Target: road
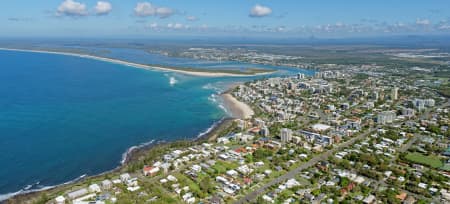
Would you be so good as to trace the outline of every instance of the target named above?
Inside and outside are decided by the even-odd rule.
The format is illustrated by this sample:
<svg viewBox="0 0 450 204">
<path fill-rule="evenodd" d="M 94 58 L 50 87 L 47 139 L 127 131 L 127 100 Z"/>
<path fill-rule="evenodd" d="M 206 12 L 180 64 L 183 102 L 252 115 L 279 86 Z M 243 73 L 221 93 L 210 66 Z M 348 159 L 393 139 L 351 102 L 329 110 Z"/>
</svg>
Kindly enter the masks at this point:
<svg viewBox="0 0 450 204">
<path fill-rule="evenodd" d="M 331 156 L 339 150 L 347 147 L 353 144 L 358 140 L 362 139 L 369 135 L 372 131 L 370 129 L 365 132 L 355 137 L 354 137 L 347 141 L 340 144 L 336 147 L 321 154 L 314 157 L 307 162 L 302 164 L 298 167 L 279 177 L 278 177 L 263 185 L 259 188 L 249 193 L 240 199 L 235 203 L 240 204 L 248 203 L 254 200 L 263 193 L 266 192 L 269 187 L 279 184 L 289 179 L 293 178 L 304 170 L 309 168 L 313 166 L 319 162 L 322 161 L 328 160 L 329 156 Z"/>
<path fill-rule="evenodd" d="M 444 103 L 436 107 L 432 108 L 427 108 L 423 114 L 418 118 L 423 119 L 428 119 L 430 116 L 430 112 L 435 110 L 438 109 L 443 108 L 449 106 L 450 106 L 450 99 L 448 99 L 447 102 Z"/>
<path fill-rule="evenodd" d="M 265 192 L 266 192 L 269 187 L 279 184 L 289 179 L 293 178 L 304 170 L 309 168 L 321 161 L 327 160 L 329 156 L 331 156 L 340 149 L 345 148 L 351 145 L 356 141 L 364 138 L 371 133 L 371 129 L 370 129 L 356 137 L 353 138 L 348 141 L 344 142 L 337 147 L 330 150 L 314 157 L 307 162 L 302 164 L 298 167 L 296 169 L 292 170 L 285 174 L 263 185 L 257 189 L 247 194 L 236 202 L 238 204 L 248 203 L 254 200 L 259 196 Z M 410 147 L 414 142 L 416 140 L 421 136 L 416 134 L 400 151 L 404 151 Z M 434 108 L 434 110 L 437 108 L 442 108 L 450 104 L 450 100 L 445 103 L 439 106 Z M 429 117 L 430 108 L 420 117 L 425 118 Z"/>
<path fill-rule="evenodd" d="M 401 148 L 399 148 L 398 152 L 404 152 L 409 149 L 415 141 L 417 141 L 420 137 L 421 139 L 422 135 L 415 133 L 413 136 L 405 145 L 401 146 Z"/>
<path fill-rule="evenodd" d="M 439 199 L 435 196 L 431 198 L 428 198 L 420 194 L 415 193 L 407 190 L 403 188 L 402 189 L 398 191 L 405 192 L 409 195 L 413 195 L 416 199 L 417 198 L 425 200 L 431 200 L 435 203 L 440 203 Z M 365 177 L 366 180 L 369 180 L 377 184 L 378 188 L 383 187 L 387 188 L 391 185 L 387 184 L 384 180 L 376 180 L 371 178 Z"/>
</svg>

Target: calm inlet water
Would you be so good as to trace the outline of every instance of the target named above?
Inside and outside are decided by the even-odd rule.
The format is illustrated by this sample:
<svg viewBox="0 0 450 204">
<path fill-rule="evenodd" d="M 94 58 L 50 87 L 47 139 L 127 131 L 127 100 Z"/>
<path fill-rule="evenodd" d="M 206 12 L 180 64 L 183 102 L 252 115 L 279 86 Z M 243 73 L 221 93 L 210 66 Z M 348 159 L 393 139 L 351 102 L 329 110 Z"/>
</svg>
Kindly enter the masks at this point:
<svg viewBox="0 0 450 204">
<path fill-rule="evenodd" d="M 110 170 L 119 165 L 123 154 L 129 147 L 152 141 L 171 140 L 196 137 L 226 115 L 225 111 L 219 107 L 214 96 L 218 91 L 224 90 L 227 85 L 238 80 L 243 81 L 253 78 L 210 78 L 194 77 L 178 74 L 150 71 L 94 60 L 67 56 L 36 53 L 0 51 L 0 164 L 0 200 L 16 192 L 60 184 L 77 178 L 83 175 L 91 175 Z M 175 64 L 196 64 L 191 60 L 177 59 Z M 294 74 L 286 68 L 279 68 L 281 75 Z M 168 58 L 163 57 L 164 63 L 152 56 L 155 64 L 161 64 L 168 63 Z M 226 62 L 223 66 L 242 66 L 235 62 Z M 175 84 L 168 83 L 172 77 L 177 80 Z M 202 63 L 211 66 L 220 66 L 213 63 Z M 136 58 L 134 54 L 130 58 Z"/>
</svg>

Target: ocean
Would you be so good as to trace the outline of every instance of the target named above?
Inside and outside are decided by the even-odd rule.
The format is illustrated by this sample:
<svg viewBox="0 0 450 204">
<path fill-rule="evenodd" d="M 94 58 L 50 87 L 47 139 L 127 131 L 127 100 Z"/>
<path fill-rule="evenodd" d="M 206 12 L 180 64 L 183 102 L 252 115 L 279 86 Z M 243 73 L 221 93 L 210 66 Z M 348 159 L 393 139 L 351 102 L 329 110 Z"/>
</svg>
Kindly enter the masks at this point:
<svg viewBox="0 0 450 204">
<path fill-rule="evenodd" d="M 130 147 L 150 142 L 165 141 L 194 138 L 227 115 L 217 98 L 217 94 L 225 89 L 231 83 L 253 79 L 253 77 L 241 78 L 228 78 L 224 77 L 214 78 L 190 76 L 168 72 L 151 71 L 90 59 L 60 55 L 0 50 L 0 162 L 4 168 L 0 168 L 0 200 L 15 193 L 61 184 L 86 175 L 93 175 L 110 170 L 120 165 L 123 155 Z M 282 75 L 290 74 L 287 68 L 280 68 Z M 235 62 L 231 62 L 226 66 L 242 66 Z M 154 57 L 155 64 L 163 64 Z M 188 59 L 188 63 L 194 64 L 196 62 Z M 301 71 L 312 75 L 312 71 Z"/>
</svg>

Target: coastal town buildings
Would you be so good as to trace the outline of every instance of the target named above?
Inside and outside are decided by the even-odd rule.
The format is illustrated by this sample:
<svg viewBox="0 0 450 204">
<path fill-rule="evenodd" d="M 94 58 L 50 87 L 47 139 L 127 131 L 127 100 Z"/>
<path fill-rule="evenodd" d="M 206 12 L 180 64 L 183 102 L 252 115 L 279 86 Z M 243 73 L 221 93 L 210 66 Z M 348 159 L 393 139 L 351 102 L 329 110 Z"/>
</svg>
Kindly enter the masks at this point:
<svg viewBox="0 0 450 204">
<path fill-rule="evenodd" d="M 292 130 L 291 130 L 287 128 L 283 128 L 282 130 L 281 128 L 280 136 L 281 134 L 280 138 L 281 136 L 281 142 L 286 143 L 286 142 L 290 142 L 292 139 Z"/>
<path fill-rule="evenodd" d="M 122 172 L 77 186 L 72 189 L 56 193 L 51 200 L 56 203 L 73 202 L 119 203 L 126 201 L 196 203 L 283 203 L 409 203 L 425 202 L 443 203 L 450 202 L 450 190 L 448 184 L 450 161 L 449 139 L 447 134 L 449 127 L 449 105 L 446 101 L 428 94 L 398 95 L 399 88 L 407 85 L 398 81 L 375 77 L 355 80 L 351 73 L 337 72 L 319 72 L 312 77 L 301 75 L 263 79 L 239 85 L 231 91 L 230 95 L 255 110 L 255 114 L 250 118 L 236 119 L 216 137 L 198 142 L 175 143 L 156 149 Z"/>
</svg>

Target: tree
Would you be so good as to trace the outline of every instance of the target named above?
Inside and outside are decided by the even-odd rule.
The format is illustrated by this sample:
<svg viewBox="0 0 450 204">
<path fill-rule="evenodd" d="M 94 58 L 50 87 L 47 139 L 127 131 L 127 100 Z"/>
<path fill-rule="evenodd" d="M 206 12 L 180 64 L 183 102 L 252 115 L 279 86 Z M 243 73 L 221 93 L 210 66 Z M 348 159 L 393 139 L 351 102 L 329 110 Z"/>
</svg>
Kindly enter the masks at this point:
<svg viewBox="0 0 450 204">
<path fill-rule="evenodd" d="M 343 159 L 340 165 L 344 168 L 347 169 L 350 169 L 352 166 L 348 160 L 344 159 L 344 161 Z"/>
<path fill-rule="evenodd" d="M 245 162 L 248 163 L 253 163 L 253 155 L 249 154 L 248 153 L 245 157 Z"/>
<path fill-rule="evenodd" d="M 41 194 L 40 198 L 36 201 L 36 203 L 41 204 L 41 203 L 44 204 L 48 202 L 49 200 L 48 195 L 46 193 L 42 193 L 44 194 Z"/>
<path fill-rule="evenodd" d="M 441 132 L 439 126 L 433 125 L 429 125 L 428 128 L 429 131 L 436 134 L 441 134 Z"/>
<path fill-rule="evenodd" d="M 261 148 L 258 149 L 254 151 L 256 152 L 253 153 L 253 157 L 255 160 L 259 160 L 269 157 L 273 155 L 273 152 L 272 151 Z"/>
<path fill-rule="evenodd" d="M 211 193 L 213 189 L 213 186 L 210 184 L 212 183 L 210 177 L 207 176 L 205 177 L 201 180 L 199 185 L 202 191 L 205 192 Z"/>
<path fill-rule="evenodd" d="M 362 154 L 360 159 L 362 160 L 360 161 L 365 161 L 369 163 L 372 166 L 378 164 L 377 158 L 373 155 L 372 154 L 368 154 L 366 153 L 367 154 Z"/>
<path fill-rule="evenodd" d="M 314 189 L 311 193 L 312 195 L 317 196 L 321 193 L 321 190 L 319 189 Z"/>
<path fill-rule="evenodd" d="M 345 187 L 349 185 L 349 179 L 345 177 L 340 177 L 340 181 L 339 184 L 341 187 Z"/>
</svg>

